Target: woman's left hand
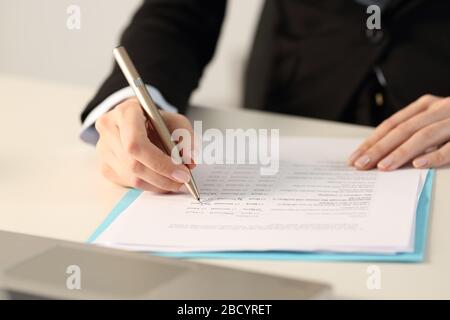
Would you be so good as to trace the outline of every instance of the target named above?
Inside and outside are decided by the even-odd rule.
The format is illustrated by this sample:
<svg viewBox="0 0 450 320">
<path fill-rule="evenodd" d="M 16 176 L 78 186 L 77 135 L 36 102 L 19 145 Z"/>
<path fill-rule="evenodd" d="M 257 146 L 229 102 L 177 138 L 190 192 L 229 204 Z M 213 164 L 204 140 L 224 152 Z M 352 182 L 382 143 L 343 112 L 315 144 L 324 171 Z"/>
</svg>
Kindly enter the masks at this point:
<svg viewBox="0 0 450 320">
<path fill-rule="evenodd" d="M 429 95 L 425 95 L 389 118 L 379 125 L 372 134 L 349 158 L 349 164 L 361 170 L 367 170 L 376 167 L 381 170 L 387 171 L 394 170 L 410 162 L 417 168 L 423 168 L 440 167 L 450 163 L 450 97 L 445 98 Z"/>
</svg>

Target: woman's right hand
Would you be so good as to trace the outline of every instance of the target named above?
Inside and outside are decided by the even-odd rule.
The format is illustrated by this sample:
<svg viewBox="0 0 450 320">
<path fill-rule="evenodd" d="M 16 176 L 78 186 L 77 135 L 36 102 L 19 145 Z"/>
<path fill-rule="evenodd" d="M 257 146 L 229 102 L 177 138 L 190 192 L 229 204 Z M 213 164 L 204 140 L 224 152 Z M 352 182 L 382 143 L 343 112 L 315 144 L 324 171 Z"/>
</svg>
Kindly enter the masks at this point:
<svg viewBox="0 0 450 320">
<path fill-rule="evenodd" d="M 178 192 L 183 185 L 190 180 L 190 173 L 188 167 L 192 169 L 196 166 L 192 163 L 187 167 L 182 164 L 176 164 L 168 154 L 162 148 L 158 136 L 147 119 L 137 99 L 131 98 L 121 103 L 98 119 L 95 126 L 100 136 L 96 147 L 100 160 L 102 174 L 109 180 L 122 186 L 135 188 L 147 191 L 164 193 L 169 192 Z M 189 120 L 181 114 L 159 111 L 171 133 L 178 128 L 188 129 L 193 138 L 193 130 Z"/>
</svg>

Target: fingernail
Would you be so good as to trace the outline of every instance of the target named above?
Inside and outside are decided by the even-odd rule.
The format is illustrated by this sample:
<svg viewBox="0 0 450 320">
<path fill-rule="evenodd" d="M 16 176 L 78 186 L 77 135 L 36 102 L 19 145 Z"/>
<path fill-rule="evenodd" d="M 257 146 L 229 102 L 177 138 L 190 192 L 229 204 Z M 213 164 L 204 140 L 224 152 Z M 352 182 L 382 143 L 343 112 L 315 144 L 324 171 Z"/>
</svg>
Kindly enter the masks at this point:
<svg viewBox="0 0 450 320">
<path fill-rule="evenodd" d="M 366 155 L 365 155 L 361 157 L 355 162 L 355 166 L 359 168 L 364 168 L 368 163 L 369 165 L 370 159 L 370 157 Z"/>
<path fill-rule="evenodd" d="M 392 156 L 388 156 L 380 162 L 379 161 L 378 167 L 382 169 L 387 169 L 392 166 L 392 165 L 394 162 L 394 158 Z"/>
<path fill-rule="evenodd" d="M 413 163 L 414 167 L 419 168 L 423 168 L 428 166 L 428 160 L 425 158 L 420 158 L 413 161 Z"/>
<path fill-rule="evenodd" d="M 176 180 L 181 183 L 186 183 L 190 181 L 190 175 L 188 172 L 181 170 L 176 170 L 172 173 L 172 177 Z"/>
<path fill-rule="evenodd" d="M 350 156 L 348 160 L 348 164 L 351 165 L 353 165 L 356 159 L 360 156 L 361 152 L 362 151 L 356 150 L 358 151 L 353 152 Z"/>
</svg>

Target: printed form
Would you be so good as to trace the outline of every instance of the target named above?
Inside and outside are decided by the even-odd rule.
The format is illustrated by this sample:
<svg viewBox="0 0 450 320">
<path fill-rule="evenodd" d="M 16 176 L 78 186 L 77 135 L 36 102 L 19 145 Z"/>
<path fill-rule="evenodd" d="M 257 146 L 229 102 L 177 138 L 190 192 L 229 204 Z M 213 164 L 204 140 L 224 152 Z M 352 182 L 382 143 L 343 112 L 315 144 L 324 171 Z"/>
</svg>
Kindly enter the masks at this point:
<svg viewBox="0 0 450 320">
<path fill-rule="evenodd" d="M 346 159 L 361 141 L 353 139 L 292 138 L 280 138 L 280 158 L 278 174 L 272 175 L 261 175 L 259 165 L 199 165 L 193 172 L 202 197 L 200 204 L 186 194 L 160 195 L 144 192 L 98 237 L 95 243 L 132 250 L 161 252 L 242 251 L 305 251 L 383 253 L 390 254 L 413 251 L 416 207 L 427 171 L 407 168 L 391 172 L 359 171 L 346 165 Z"/>
</svg>

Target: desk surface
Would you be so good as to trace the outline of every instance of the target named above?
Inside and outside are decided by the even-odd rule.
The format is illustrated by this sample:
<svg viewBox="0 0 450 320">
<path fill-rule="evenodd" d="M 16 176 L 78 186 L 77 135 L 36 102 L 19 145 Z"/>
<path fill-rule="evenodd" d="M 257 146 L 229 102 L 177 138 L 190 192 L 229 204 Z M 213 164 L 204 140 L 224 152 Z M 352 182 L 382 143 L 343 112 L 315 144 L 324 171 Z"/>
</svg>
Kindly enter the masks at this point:
<svg viewBox="0 0 450 320">
<path fill-rule="evenodd" d="M 75 241 L 84 242 L 127 190 L 110 183 L 101 177 L 97 169 L 96 155 L 93 147 L 83 143 L 78 139 L 79 127 L 79 113 L 93 92 L 93 88 L 83 88 L 2 74 L 0 78 L 2 121 L 0 128 L 1 145 L 0 152 L 0 229 Z M 450 199 L 448 195 L 450 188 L 450 169 L 442 169 L 437 171 L 430 221 L 430 231 L 426 261 L 418 264 L 379 263 L 381 274 L 381 290 L 368 290 L 366 284 L 368 263 L 328 262 L 250 261 L 223 260 L 203 260 L 207 263 L 291 277 L 325 281 L 333 285 L 335 294 L 339 297 L 362 298 L 450 298 Z M 243 127 L 280 128 L 281 135 L 351 137 L 365 137 L 371 130 L 366 128 L 350 125 L 249 111 L 222 111 L 210 109 L 193 108 L 189 114 L 192 119 L 203 120 L 204 127 L 233 128 Z"/>
</svg>

